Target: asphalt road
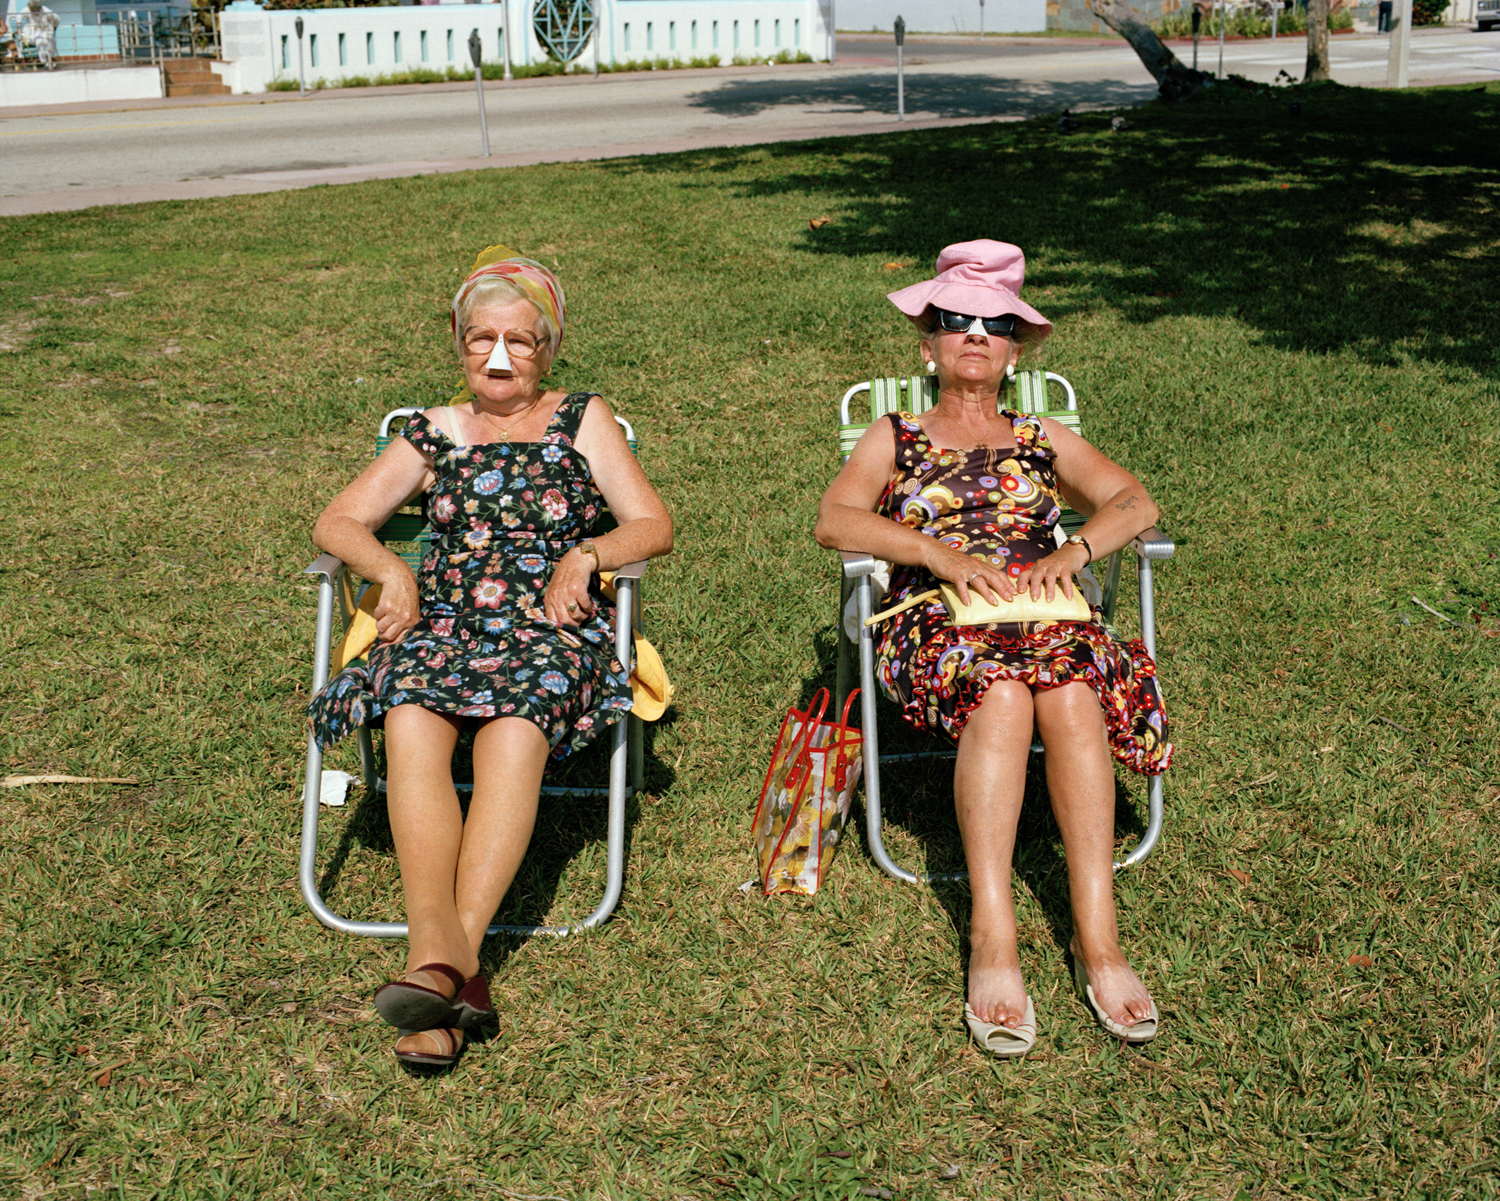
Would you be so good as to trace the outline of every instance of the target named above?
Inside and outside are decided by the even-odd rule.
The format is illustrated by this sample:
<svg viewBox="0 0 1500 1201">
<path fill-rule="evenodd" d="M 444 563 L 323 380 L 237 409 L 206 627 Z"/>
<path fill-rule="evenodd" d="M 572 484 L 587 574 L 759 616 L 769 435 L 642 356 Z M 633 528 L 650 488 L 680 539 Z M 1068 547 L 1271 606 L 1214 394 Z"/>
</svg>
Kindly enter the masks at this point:
<svg viewBox="0 0 1500 1201">
<path fill-rule="evenodd" d="M 386 176 L 895 130 L 894 46 L 890 38 L 846 34 L 839 37 L 840 63 L 644 73 L 487 84 L 485 100 L 494 158 L 480 159 L 476 95 L 471 84 L 324 91 L 302 99 L 291 95 L 59 106 L 48 110 L 0 111 L 0 214 L 62 210 L 106 203 L 243 193 Z M 1150 76 L 1124 42 L 1052 39 L 909 38 L 905 49 L 908 126 L 1026 117 L 1041 112 L 1135 105 L 1155 95 Z M 1410 59 L 1412 83 L 1500 79 L 1500 35 L 1459 30 L 1417 30 Z M 1271 82 L 1280 70 L 1301 78 L 1306 40 L 1289 38 L 1227 44 L 1224 70 Z M 1385 37 L 1346 35 L 1332 38 L 1333 77 L 1348 84 L 1382 86 L 1388 45 Z M 1199 66 L 1217 69 L 1218 44 L 1202 44 Z M 1191 46 L 1173 46 L 1188 61 Z"/>
</svg>

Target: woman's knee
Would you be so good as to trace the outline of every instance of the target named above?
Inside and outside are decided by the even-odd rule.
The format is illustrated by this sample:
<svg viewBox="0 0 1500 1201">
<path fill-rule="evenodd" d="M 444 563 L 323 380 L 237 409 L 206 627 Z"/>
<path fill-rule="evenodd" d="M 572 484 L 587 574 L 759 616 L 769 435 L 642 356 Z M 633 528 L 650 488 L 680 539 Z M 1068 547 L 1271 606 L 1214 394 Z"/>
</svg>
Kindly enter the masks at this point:
<svg viewBox="0 0 1500 1201">
<path fill-rule="evenodd" d="M 971 754 L 982 746 L 1011 743 L 1020 738 L 1030 739 L 1034 713 L 1033 699 L 1030 689 L 1020 681 L 1004 679 L 994 681 L 986 690 L 979 705 L 970 715 L 958 740 L 961 753 L 967 743 Z"/>
<path fill-rule="evenodd" d="M 530 769 L 540 774 L 551 752 L 551 746 L 545 733 L 532 721 L 518 717 L 498 717 L 485 722 L 475 735 L 475 767 L 481 770 L 492 769 L 514 772 Z"/>
<path fill-rule="evenodd" d="M 415 704 L 402 704 L 391 709 L 385 715 L 384 724 L 387 759 L 393 767 L 405 763 L 418 763 L 434 758 L 449 763 L 459 734 L 459 722 L 446 714 L 436 712 Z"/>
<path fill-rule="evenodd" d="M 1038 690 L 1034 699 L 1037 729 L 1045 746 L 1049 740 L 1103 740 L 1105 733 L 1103 711 L 1097 696 L 1092 687 L 1082 682 L 1072 682 L 1056 688 Z"/>
</svg>

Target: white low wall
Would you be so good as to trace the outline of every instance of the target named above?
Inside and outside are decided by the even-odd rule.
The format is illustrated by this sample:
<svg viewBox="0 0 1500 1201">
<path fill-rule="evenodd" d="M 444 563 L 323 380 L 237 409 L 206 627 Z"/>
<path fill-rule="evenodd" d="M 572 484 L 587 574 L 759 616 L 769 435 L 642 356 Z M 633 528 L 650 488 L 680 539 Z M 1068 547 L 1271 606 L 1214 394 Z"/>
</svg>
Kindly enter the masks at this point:
<svg viewBox="0 0 1500 1201">
<path fill-rule="evenodd" d="M 977 33 L 982 28 L 987 32 L 1034 32 L 1046 29 L 1047 0 L 985 0 L 982 16 L 978 0 L 837 0 L 836 20 L 837 28 L 850 31 L 893 31 L 896 15 L 904 18 L 908 32 L 959 33 Z"/>
<path fill-rule="evenodd" d="M 160 98 L 164 95 L 160 70 L 154 66 L 59 70 L 52 72 L 40 71 L 0 72 L 0 107 L 57 104 L 74 102 Z"/>
<path fill-rule="evenodd" d="M 827 3 L 814 0 L 719 0 L 714 4 L 697 0 L 601 0 L 603 61 L 612 62 L 659 58 L 687 60 L 717 56 L 728 65 L 734 57 L 763 58 L 785 52 L 795 57 L 802 52 L 819 61 L 828 59 Z"/>
<path fill-rule="evenodd" d="M 514 66 L 543 62 L 547 55 L 531 30 L 532 0 L 508 0 L 493 4 L 444 4 L 423 6 L 259 11 L 226 9 L 220 15 L 224 64 L 215 69 L 234 92 L 263 92 L 273 80 L 299 80 L 296 18 L 304 20 L 303 69 L 309 88 L 320 79 L 331 85 L 348 76 L 373 77 L 424 68 L 443 72 L 449 65 L 471 72 L 467 43 L 471 30 L 479 30 L 485 62 L 500 62 L 500 31 L 509 15 L 514 36 L 508 53 Z M 598 42 L 603 62 L 719 56 L 727 64 L 734 56 L 766 58 L 784 50 L 795 57 L 800 51 L 820 60 L 827 59 L 826 0 L 598 0 L 601 20 Z M 593 66 L 592 44 L 577 61 L 583 67 Z"/>
</svg>

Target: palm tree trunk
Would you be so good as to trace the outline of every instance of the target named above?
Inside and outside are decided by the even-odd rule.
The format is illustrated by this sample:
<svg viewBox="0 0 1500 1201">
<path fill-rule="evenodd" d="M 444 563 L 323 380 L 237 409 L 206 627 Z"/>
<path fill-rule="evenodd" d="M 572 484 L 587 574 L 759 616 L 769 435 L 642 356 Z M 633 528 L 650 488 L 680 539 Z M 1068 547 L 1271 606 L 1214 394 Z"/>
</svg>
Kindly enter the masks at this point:
<svg viewBox="0 0 1500 1201">
<path fill-rule="evenodd" d="M 1326 81 L 1331 78 L 1328 37 L 1329 0 L 1307 0 L 1307 53 L 1304 83 Z"/>
<path fill-rule="evenodd" d="M 1176 100 L 1201 90 L 1212 83 L 1212 75 L 1186 67 L 1162 42 L 1155 32 L 1125 0 L 1086 0 L 1087 7 L 1129 43 L 1158 84 L 1163 99 Z M 1315 0 L 1326 6 L 1328 0 Z"/>
</svg>

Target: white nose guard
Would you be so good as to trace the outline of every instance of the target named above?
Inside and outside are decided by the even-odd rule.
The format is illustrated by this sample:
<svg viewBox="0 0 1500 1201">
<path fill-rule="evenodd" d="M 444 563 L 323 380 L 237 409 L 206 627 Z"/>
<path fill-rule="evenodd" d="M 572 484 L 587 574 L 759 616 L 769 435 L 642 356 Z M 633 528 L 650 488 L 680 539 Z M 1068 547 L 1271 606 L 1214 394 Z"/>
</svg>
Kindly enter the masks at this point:
<svg viewBox="0 0 1500 1201">
<path fill-rule="evenodd" d="M 979 317 L 975 317 L 971 325 L 965 332 L 965 336 L 979 334 L 977 335 L 988 336 L 983 325 L 983 319 Z"/>
<path fill-rule="evenodd" d="M 506 351 L 504 338 L 499 338 L 496 342 L 495 347 L 485 365 L 485 371 L 501 371 L 514 373 L 514 369 Z"/>
</svg>

